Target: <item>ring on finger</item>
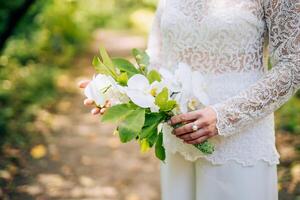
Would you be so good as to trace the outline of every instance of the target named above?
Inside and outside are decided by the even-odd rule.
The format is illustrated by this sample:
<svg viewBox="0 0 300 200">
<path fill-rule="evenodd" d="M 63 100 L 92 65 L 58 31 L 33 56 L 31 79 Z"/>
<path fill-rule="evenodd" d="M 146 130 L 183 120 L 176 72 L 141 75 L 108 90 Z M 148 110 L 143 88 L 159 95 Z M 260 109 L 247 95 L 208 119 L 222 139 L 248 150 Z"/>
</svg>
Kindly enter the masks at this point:
<svg viewBox="0 0 300 200">
<path fill-rule="evenodd" d="M 192 126 L 192 130 L 195 131 L 197 131 L 199 129 L 198 125 L 194 122 Z"/>
</svg>

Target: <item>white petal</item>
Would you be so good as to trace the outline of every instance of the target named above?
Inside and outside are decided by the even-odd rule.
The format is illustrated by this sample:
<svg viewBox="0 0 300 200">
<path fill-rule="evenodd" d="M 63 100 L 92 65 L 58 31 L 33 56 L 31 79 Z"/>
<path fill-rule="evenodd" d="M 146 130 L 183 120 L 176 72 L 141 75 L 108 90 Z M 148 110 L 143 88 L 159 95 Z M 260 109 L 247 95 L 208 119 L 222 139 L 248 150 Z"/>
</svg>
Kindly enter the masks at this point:
<svg viewBox="0 0 300 200">
<path fill-rule="evenodd" d="M 102 74 L 96 74 L 98 75 L 94 75 L 93 78 L 87 86 L 84 91 L 86 96 L 90 99 L 94 100 L 97 105 L 99 106 L 103 106 L 106 100 L 110 97 L 110 93 L 113 93 L 110 91 L 112 88 L 112 84 L 115 84 L 115 82 L 112 77 L 107 76 Z M 111 87 L 105 94 L 103 93 L 107 87 Z"/>
<path fill-rule="evenodd" d="M 194 95 L 197 97 L 198 101 L 202 103 L 203 105 L 207 106 L 209 103 L 209 98 L 206 92 L 202 91 L 203 92 L 196 92 L 198 93 Z"/>
<path fill-rule="evenodd" d="M 157 127 L 157 131 L 159 134 L 162 130 L 163 128 L 163 123 L 159 123 Z"/>
<path fill-rule="evenodd" d="M 193 72 L 192 80 L 193 92 L 194 96 L 198 97 L 197 98 L 202 104 L 207 105 L 209 104 L 209 99 L 208 95 L 205 90 L 206 85 L 205 85 L 206 83 L 204 79 L 204 78 L 200 72 L 195 72 L 197 71 Z"/>
<path fill-rule="evenodd" d="M 148 79 L 144 76 L 140 74 L 135 74 L 137 75 L 134 75 L 129 79 L 127 83 L 128 87 L 128 88 L 133 89 L 134 89 L 142 91 L 147 90 L 150 86 Z"/>
<path fill-rule="evenodd" d="M 90 99 L 94 100 L 95 102 L 98 106 L 102 106 L 105 102 L 105 99 L 103 94 L 102 94 L 100 90 L 99 91 L 95 85 L 95 82 L 91 81 L 87 86 L 84 91 L 85 95 Z"/>
<path fill-rule="evenodd" d="M 191 91 L 192 87 L 192 72 L 190 66 L 184 63 L 180 63 L 178 64 L 178 68 L 175 72 L 176 77 L 181 84 L 182 88 L 182 90 L 186 92 Z"/>
<path fill-rule="evenodd" d="M 174 79 L 174 75 L 168 70 L 164 68 L 160 68 L 159 71 L 159 72 L 163 78 L 169 80 L 173 80 Z"/>
<path fill-rule="evenodd" d="M 125 94 L 126 92 L 126 87 L 120 85 L 116 85 L 115 88 L 117 90 L 122 94 Z"/>
<path fill-rule="evenodd" d="M 131 100 L 137 105 L 143 108 L 149 108 L 153 106 L 155 100 L 154 97 L 149 94 L 145 94 L 144 92 L 137 90 L 132 90 L 128 88 L 126 91 L 126 93 Z"/>
<path fill-rule="evenodd" d="M 159 112 L 159 107 L 157 105 L 153 104 L 150 108 L 151 112 Z"/>
<path fill-rule="evenodd" d="M 112 78 L 102 74 L 98 74 L 92 81 L 94 82 L 97 88 L 105 88 L 111 85 L 112 85 L 113 78 L 112 80 Z"/>
<path fill-rule="evenodd" d="M 161 92 L 163 88 L 166 88 L 164 87 L 168 88 L 168 86 L 164 83 L 166 82 L 161 82 L 155 81 L 151 84 L 150 89 L 150 90 L 155 89 L 156 89 L 156 92 L 157 94 Z"/>
<path fill-rule="evenodd" d="M 188 110 L 188 98 L 182 98 L 182 95 L 181 97 L 178 101 L 177 99 L 177 103 L 179 104 L 180 112 L 182 113 L 186 113 Z"/>
<path fill-rule="evenodd" d="M 162 77 L 162 81 L 161 82 L 172 92 L 178 92 L 180 89 L 180 84 L 176 78 L 174 73 L 173 75 L 169 70 L 168 70 L 164 68 L 162 68 L 159 70 L 159 74 L 160 73 Z"/>
</svg>

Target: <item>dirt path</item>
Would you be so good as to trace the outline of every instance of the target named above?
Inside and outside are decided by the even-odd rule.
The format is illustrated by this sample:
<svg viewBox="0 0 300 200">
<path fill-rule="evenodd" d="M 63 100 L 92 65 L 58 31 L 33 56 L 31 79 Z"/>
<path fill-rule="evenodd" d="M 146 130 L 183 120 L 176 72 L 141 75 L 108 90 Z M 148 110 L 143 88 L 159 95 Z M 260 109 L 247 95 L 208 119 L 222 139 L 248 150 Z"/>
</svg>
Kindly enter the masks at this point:
<svg viewBox="0 0 300 200">
<path fill-rule="evenodd" d="M 52 130 L 47 136 L 49 145 L 47 145 L 48 153 L 46 157 L 41 159 L 31 161 L 31 165 L 24 169 L 24 174 L 27 174 L 29 179 L 16 188 L 18 192 L 12 199 L 19 200 L 27 200 L 31 199 L 42 200 L 152 200 L 158 200 L 160 192 L 159 185 L 159 162 L 154 159 L 153 151 L 146 154 L 140 154 L 138 145 L 132 143 L 121 145 L 118 138 L 112 134 L 113 126 L 99 123 L 99 117 L 95 117 L 90 114 L 88 109 L 82 106 L 83 97 L 82 92 L 75 87 L 76 83 L 79 79 L 91 77 L 93 73 L 92 67 L 88 67 L 93 54 L 95 54 L 98 44 L 104 42 L 105 45 L 113 55 L 128 55 L 131 48 L 136 47 L 145 47 L 145 39 L 142 37 L 129 35 L 125 33 L 105 32 L 96 33 L 95 42 L 92 46 L 91 55 L 80 57 L 71 71 L 59 77 L 62 84 L 61 88 L 72 92 L 68 95 L 64 95 L 56 107 L 57 112 L 54 114 L 45 114 L 50 120 Z"/>
</svg>

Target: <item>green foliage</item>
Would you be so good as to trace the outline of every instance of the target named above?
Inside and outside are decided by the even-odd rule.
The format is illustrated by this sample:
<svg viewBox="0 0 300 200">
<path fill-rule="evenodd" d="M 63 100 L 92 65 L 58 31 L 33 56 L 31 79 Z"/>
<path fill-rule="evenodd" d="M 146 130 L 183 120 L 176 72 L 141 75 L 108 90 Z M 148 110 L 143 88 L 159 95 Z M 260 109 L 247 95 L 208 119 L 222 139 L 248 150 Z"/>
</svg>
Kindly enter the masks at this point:
<svg viewBox="0 0 300 200">
<path fill-rule="evenodd" d="M 161 137 L 158 133 L 158 125 L 166 119 L 167 115 L 163 112 L 157 113 L 152 113 L 147 110 L 139 108 L 132 103 L 127 104 L 122 104 L 113 106 L 108 109 L 104 114 L 102 118 L 102 122 L 111 122 L 118 123 L 117 131 L 119 135 L 120 141 L 123 143 L 129 142 L 134 139 L 138 139 L 140 144 L 141 152 L 145 152 L 155 144 L 156 155 L 160 160 L 165 159 L 164 150 Z"/>
<path fill-rule="evenodd" d="M 165 117 L 163 113 L 148 113 L 150 114 L 146 114 L 145 123 L 139 136 L 141 139 L 146 138 L 153 135 L 153 134 L 157 134 L 157 128 L 160 122 L 162 122 Z"/>
<path fill-rule="evenodd" d="M 136 110 L 137 107 L 133 104 L 118 104 L 120 105 L 115 105 L 109 108 L 104 114 L 102 118 L 102 122 L 112 122 L 116 123 L 122 120 L 126 117 L 131 113 Z"/>
<path fill-rule="evenodd" d="M 92 62 L 93 66 L 97 73 L 108 75 L 112 77 L 116 80 L 117 79 L 117 75 L 115 70 L 114 67 L 112 67 L 103 63 L 100 58 L 101 57 L 94 57 Z"/>
<path fill-rule="evenodd" d="M 125 143 L 130 141 L 138 136 L 138 134 L 141 130 L 144 124 L 145 118 L 145 110 L 143 109 L 138 108 L 127 115 L 125 119 L 122 121 L 118 127 L 118 130 L 121 142 Z"/>
<path fill-rule="evenodd" d="M 155 98 L 155 104 L 159 106 L 161 111 L 169 111 L 173 109 L 176 105 L 176 101 L 172 100 L 169 100 L 169 93 L 167 88 L 163 88 L 163 89 Z"/>
<path fill-rule="evenodd" d="M 122 72 L 126 72 L 128 75 L 130 77 L 136 74 L 140 73 L 136 67 L 131 63 L 127 60 L 120 58 L 114 58 L 113 61 L 114 65 Z"/>
<path fill-rule="evenodd" d="M 288 132 L 300 134 L 300 98 L 296 96 L 291 99 L 283 106 L 276 112 L 276 126 L 277 130 L 281 130 L 288 131 Z"/>
<path fill-rule="evenodd" d="M 85 22 L 84 18 L 78 18 L 81 12 L 79 1 L 56 0 L 36 1 L 24 18 L 20 21 L 13 34 L 7 42 L 6 47 L 0 57 L 0 139 L 0 146 L 6 143 L 9 143 L 15 146 L 26 146 L 34 136 L 38 136 L 40 131 L 35 126 L 35 122 L 42 111 L 46 109 L 50 109 L 55 102 L 59 92 L 56 82 L 56 78 L 67 66 L 71 66 L 71 62 L 79 51 L 83 51 L 87 42 L 90 37 L 89 33 L 92 27 L 90 23 Z M 0 31 L 1 33 L 6 25 L 6 19 L 13 10 L 17 9 L 25 0 L 18 0 L 16 1 L 4 1 L 0 3 Z"/>
<path fill-rule="evenodd" d="M 117 76 L 117 81 L 120 85 L 125 86 L 126 86 L 128 81 L 128 77 L 127 72 L 121 72 L 120 75 Z"/>
<path fill-rule="evenodd" d="M 206 154 L 212 154 L 214 151 L 214 147 L 212 143 L 211 143 L 207 140 L 201 143 L 193 145 L 203 153 Z"/>
<path fill-rule="evenodd" d="M 162 134 L 164 133 L 160 132 L 157 138 L 157 140 L 155 146 L 155 151 L 156 157 L 160 159 L 162 161 L 164 161 L 166 156 L 165 153 L 165 149 L 163 145 L 163 136 Z"/>
<path fill-rule="evenodd" d="M 103 46 L 100 46 L 99 50 L 101 57 L 103 61 L 103 64 L 110 68 L 112 70 L 114 70 L 114 65 L 106 50 Z"/>
<path fill-rule="evenodd" d="M 37 66 L 30 66 L 20 69 L 16 66 L 10 66 L 8 71 L 5 67 L 0 70 L 0 85 L 2 86 L 0 90 L 0 138 L 0 145 L 6 143 L 10 143 L 14 145 L 23 146 L 30 142 L 33 135 L 29 133 L 37 133 L 35 129 L 33 129 L 35 120 L 38 114 L 40 109 L 50 108 L 55 101 L 55 97 L 57 97 L 55 89 L 55 78 L 57 71 L 50 68 L 37 68 Z"/>
<path fill-rule="evenodd" d="M 136 61 L 139 66 L 139 68 L 142 74 L 146 75 L 147 73 L 146 68 L 149 64 L 149 57 L 146 52 L 142 51 L 138 49 L 133 49 L 132 51 L 132 55 L 133 55 Z"/>
<path fill-rule="evenodd" d="M 159 73 L 155 70 L 152 70 L 148 73 L 147 77 L 150 83 L 154 83 L 152 82 L 156 81 L 160 82 L 161 81 L 161 77 Z"/>
<path fill-rule="evenodd" d="M 139 141 L 140 145 L 141 152 L 146 152 L 150 149 L 150 145 L 148 141 L 146 140 L 148 139 L 143 139 Z"/>
</svg>

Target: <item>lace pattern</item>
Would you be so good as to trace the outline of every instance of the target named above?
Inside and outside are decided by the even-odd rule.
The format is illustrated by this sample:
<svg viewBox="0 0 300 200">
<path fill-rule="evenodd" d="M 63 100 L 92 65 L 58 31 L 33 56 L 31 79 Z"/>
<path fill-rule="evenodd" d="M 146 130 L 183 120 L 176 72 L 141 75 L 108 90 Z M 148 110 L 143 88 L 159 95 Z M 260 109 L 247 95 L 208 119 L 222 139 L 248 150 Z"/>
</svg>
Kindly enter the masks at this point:
<svg viewBox="0 0 300 200">
<path fill-rule="evenodd" d="M 233 159 L 244 165 L 251 165 L 261 159 L 273 164 L 279 163 L 279 155 L 275 146 L 274 125 L 273 112 L 286 102 L 300 88 L 300 0 L 161 0 L 157 12 L 149 38 L 147 51 L 150 55 L 151 66 L 156 68 L 163 66 L 171 69 L 178 62 L 185 62 L 201 72 L 206 76 L 210 84 L 209 94 L 211 102 L 211 107 L 217 112 L 217 127 L 219 135 L 210 139 L 216 144 L 216 151 L 211 155 L 207 156 L 195 151 L 193 146 L 188 146 L 172 135 L 165 133 L 164 140 L 165 147 L 173 152 L 179 151 L 187 160 L 194 160 L 200 157 L 204 157 L 217 165 Z M 269 71 L 263 64 L 263 51 L 265 43 L 269 44 L 269 53 L 273 68 Z"/>
</svg>

